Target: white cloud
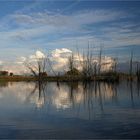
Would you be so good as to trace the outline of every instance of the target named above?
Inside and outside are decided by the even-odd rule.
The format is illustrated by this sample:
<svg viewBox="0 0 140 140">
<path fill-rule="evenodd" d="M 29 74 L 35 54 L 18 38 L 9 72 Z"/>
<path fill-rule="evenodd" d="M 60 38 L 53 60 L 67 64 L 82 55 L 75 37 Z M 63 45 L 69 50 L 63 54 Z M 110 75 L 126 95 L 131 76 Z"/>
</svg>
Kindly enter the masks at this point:
<svg viewBox="0 0 140 140">
<path fill-rule="evenodd" d="M 26 74 L 30 73 L 29 69 L 25 66 L 25 63 L 31 62 L 29 63 L 34 63 L 35 66 L 36 63 L 35 62 L 39 59 L 45 58 L 46 57 L 45 54 L 38 50 L 35 52 L 36 53 L 27 57 L 22 56 L 16 59 L 16 61 L 12 62 L 4 62 L 0 61 L 2 66 L 1 65 L 1 70 L 5 70 L 11 72 L 13 72 L 15 74 Z"/>
<path fill-rule="evenodd" d="M 52 51 L 50 55 L 48 55 L 48 57 L 51 63 L 51 66 L 56 73 L 61 72 L 63 73 L 67 71 L 68 69 L 68 59 L 72 54 L 73 52 L 74 64 L 77 69 L 82 70 L 81 63 L 83 63 L 84 60 L 81 54 L 79 53 L 80 54 L 71 51 L 71 50 L 66 48 L 62 48 L 60 49 L 56 49 Z M 42 52 L 38 50 L 32 55 L 27 56 L 29 57 L 23 57 L 17 58 L 16 62 L 10 63 L 2 63 L 2 70 L 6 70 L 15 74 L 23 74 L 30 73 L 29 69 L 25 66 L 25 63 L 32 63 L 34 66 L 37 65 L 36 61 L 43 58 L 47 58 L 47 56 Z M 114 60 L 110 57 L 106 57 L 106 56 L 102 58 L 102 68 L 101 66 L 102 71 L 110 70 L 114 64 Z M 93 62 L 97 62 L 98 65 L 98 58 L 93 58 Z M 48 74 L 52 74 L 52 71 L 50 71 L 50 65 L 48 65 L 47 70 L 51 72 Z M 104 65 L 105 64 L 107 65 Z"/>
<path fill-rule="evenodd" d="M 36 52 L 36 58 L 40 59 L 41 58 L 45 58 L 46 57 L 45 54 L 38 50 Z"/>
<path fill-rule="evenodd" d="M 83 57 L 82 54 L 79 53 L 79 54 L 76 52 L 72 52 L 71 50 L 64 48 L 60 48 L 62 49 L 57 49 L 53 50 L 50 57 L 49 57 L 52 63 L 52 65 L 53 69 L 57 72 L 64 72 L 68 70 L 68 58 L 73 54 L 74 63 L 75 67 L 79 69 L 80 70 L 82 70 L 81 63 L 83 63 L 84 59 L 83 61 Z M 115 65 L 115 62 L 113 58 L 105 56 L 106 57 L 102 57 L 102 61 L 101 62 L 102 66 L 101 69 L 102 71 L 111 70 L 114 65 Z M 96 62 L 98 65 L 99 61 L 98 58 L 93 58 L 93 62 Z"/>
<path fill-rule="evenodd" d="M 34 55 L 30 55 L 29 57 L 29 61 L 37 61 L 38 59 L 42 59 L 48 56 L 44 56 L 46 55 L 42 52 L 38 50 L 37 50 Z"/>
<path fill-rule="evenodd" d="M 53 69 L 56 71 L 64 71 L 67 69 L 65 68 L 68 62 L 68 57 L 71 56 L 72 52 L 71 50 L 64 48 L 61 49 L 57 49 L 53 50 L 51 54 L 50 59 L 51 60 L 53 65 Z"/>
</svg>

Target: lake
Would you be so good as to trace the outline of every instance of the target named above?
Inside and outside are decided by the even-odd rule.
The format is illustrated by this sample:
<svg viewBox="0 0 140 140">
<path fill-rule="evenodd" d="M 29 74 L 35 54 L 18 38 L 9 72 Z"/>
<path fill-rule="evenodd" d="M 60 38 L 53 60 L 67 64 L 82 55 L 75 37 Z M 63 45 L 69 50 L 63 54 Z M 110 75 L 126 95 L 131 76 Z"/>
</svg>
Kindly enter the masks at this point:
<svg viewBox="0 0 140 140">
<path fill-rule="evenodd" d="M 140 138 L 140 85 L 136 82 L 129 82 L 123 81 L 120 83 L 102 83 L 104 82 L 78 83 L 75 82 L 71 83 L 63 83 L 49 82 L 45 83 L 25 82 L 16 82 L 0 83 L 0 138 L 7 139 L 20 139 L 49 138 L 72 138 L 80 139 L 91 138 Z"/>
</svg>

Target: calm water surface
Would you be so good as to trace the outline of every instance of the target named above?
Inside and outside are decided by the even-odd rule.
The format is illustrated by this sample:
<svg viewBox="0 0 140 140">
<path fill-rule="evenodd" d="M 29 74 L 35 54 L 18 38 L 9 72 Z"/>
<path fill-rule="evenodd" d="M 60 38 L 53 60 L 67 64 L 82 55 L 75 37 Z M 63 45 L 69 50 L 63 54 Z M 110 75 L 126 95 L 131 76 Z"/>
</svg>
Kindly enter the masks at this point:
<svg viewBox="0 0 140 140">
<path fill-rule="evenodd" d="M 12 83 L 0 83 L 0 138 L 11 138 L 15 139 L 26 138 L 66 138 L 129 138 L 140 138 L 140 96 L 139 89 L 140 85 L 134 82 L 132 83 L 122 82 L 119 84 L 95 83 L 86 84 L 80 83 L 62 83 L 58 84 L 54 82 L 43 83 L 39 83 L 41 84 L 29 82 L 30 83 L 20 82 L 14 82 Z"/>
</svg>

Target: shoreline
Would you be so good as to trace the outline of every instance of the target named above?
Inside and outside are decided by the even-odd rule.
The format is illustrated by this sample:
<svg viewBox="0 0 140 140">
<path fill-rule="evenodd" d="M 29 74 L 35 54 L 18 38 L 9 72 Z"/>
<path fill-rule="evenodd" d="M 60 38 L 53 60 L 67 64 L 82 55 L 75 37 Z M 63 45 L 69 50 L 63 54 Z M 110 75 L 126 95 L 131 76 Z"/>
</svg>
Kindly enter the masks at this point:
<svg viewBox="0 0 140 140">
<path fill-rule="evenodd" d="M 89 77 L 75 76 L 50 76 L 42 77 L 40 81 L 61 82 L 71 82 L 76 81 L 78 82 L 83 81 L 87 82 L 94 81 L 98 81 L 113 82 L 118 82 L 123 80 L 134 81 L 132 80 L 137 80 L 137 77 L 136 76 L 124 75 L 114 75 L 116 76 L 112 75 L 111 76 L 109 75 L 110 76 L 106 75 L 102 75 L 98 76 Z M 14 81 L 12 82 L 28 81 L 26 82 L 34 81 L 38 81 L 40 80 L 36 77 L 32 76 L 24 76 L 20 75 L 22 76 L 0 76 L 0 82 L 5 82 L 5 81 L 10 82 Z"/>
</svg>

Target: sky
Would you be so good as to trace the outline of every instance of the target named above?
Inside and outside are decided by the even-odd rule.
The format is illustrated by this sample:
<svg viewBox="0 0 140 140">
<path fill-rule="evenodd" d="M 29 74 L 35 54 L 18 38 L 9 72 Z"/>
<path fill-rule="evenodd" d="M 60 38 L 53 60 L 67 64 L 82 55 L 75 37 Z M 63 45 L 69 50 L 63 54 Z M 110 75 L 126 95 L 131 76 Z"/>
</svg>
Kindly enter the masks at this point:
<svg viewBox="0 0 140 140">
<path fill-rule="evenodd" d="M 140 1 L 116 1 L 112 0 L 108 1 L 80 0 L 37 0 L 34 1 L 30 0 L 29 1 L 25 0 L 1 0 L 0 5 L 0 68 L 14 67 L 26 58 L 31 58 L 31 56 L 35 54 L 37 50 L 44 52 L 53 56 L 55 50 L 55 56 L 66 51 L 70 52 L 71 51 L 75 52 L 78 49 L 82 53 L 87 51 L 89 45 L 93 54 L 98 55 L 101 47 L 103 48 L 103 55 L 117 58 L 121 61 L 127 61 L 130 57 L 130 52 L 133 51 L 135 61 L 140 59 L 139 51 L 140 52 Z"/>
</svg>

